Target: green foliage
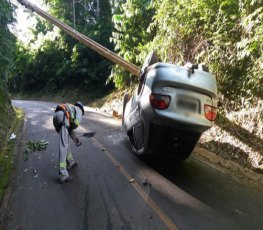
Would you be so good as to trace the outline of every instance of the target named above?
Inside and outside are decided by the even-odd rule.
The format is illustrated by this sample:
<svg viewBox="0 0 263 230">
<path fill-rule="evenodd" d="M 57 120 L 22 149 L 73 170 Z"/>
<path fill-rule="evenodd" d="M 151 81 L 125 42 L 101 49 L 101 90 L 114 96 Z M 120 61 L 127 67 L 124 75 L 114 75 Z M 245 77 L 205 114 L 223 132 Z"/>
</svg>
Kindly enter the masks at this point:
<svg viewBox="0 0 263 230">
<path fill-rule="evenodd" d="M 57 92 L 64 88 L 69 88 L 96 89 L 101 92 L 105 91 L 105 83 L 107 78 L 110 74 L 110 68 L 111 64 L 99 55 L 68 35 L 64 32 L 59 30 L 48 22 L 38 17 L 38 21 L 36 27 L 32 29 L 34 38 L 26 49 L 22 44 L 17 44 L 16 66 L 13 70 L 13 76 L 9 80 L 9 86 L 12 91 L 17 92 L 53 92 Z M 113 45 L 108 41 L 112 31 L 111 14 L 111 8 L 108 0 L 100 0 L 100 11 L 97 12 L 96 0 L 76 1 L 74 9 L 75 14 L 73 14 L 73 8 L 72 1 L 50 0 L 48 2 L 53 15 L 99 43 L 109 48 Z"/>
<path fill-rule="evenodd" d="M 14 111 L 11 105 L 11 102 L 8 96 L 5 85 L 5 81 L 9 74 L 12 64 L 13 57 L 14 51 L 15 38 L 10 32 L 7 25 L 13 22 L 13 10 L 11 5 L 9 1 L 3 0 L 0 3 L 0 59 L 0 110 L 1 114 L 0 119 L 0 178 L 0 205 L 6 188 L 8 186 L 9 178 L 12 166 L 12 158 L 10 150 L 12 146 L 11 143 L 7 143 L 7 135 L 11 132 L 9 132 L 12 127 L 12 125 L 14 118 Z"/>
<path fill-rule="evenodd" d="M 112 1 L 106 0 L 89 0 L 77 1 L 73 7 L 71 0 L 47 0 L 53 15 L 59 18 L 94 40 L 113 50 L 113 41 L 115 51 L 128 61 L 141 66 L 147 54 L 152 50 L 156 50 L 162 61 L 183 64 L 188 61 L 196 63 L 205 62 L 211 71 L 216 75 L 220 92 L 229 99 L 238 100 L 255 96 L 263 97 L 261 86 L 263 79 L 263 8 L 262 0 L 194 0 L 190 1 L 178 0 L 165 0 L 161 1 L 155 0 L 116 0 Z M 105 82 L 109 74 L 108 82 L 113 82 L 118 89 L 137 83 L 138 79 L 125 71 L 119 66 L 112 67 L 110 63 L 99 55 L 92 51 L 61 31 L 55 34 L 53 26 L 40 19 L 34 31 L 35 40 L 31 42 L 31 49 L 22 51 L 18 46 L 16 66 L 9 81 L 12 88 L 26 91 L 32 87 L 36 90 L 45 89 L 49 91 L 55 91 L 63 87 L 79 87 L 91 90 L 97 89 L 105 91 Z"/>
<path fill-rule="evenodd" d="M 15 39 L 14 35 L 9 32 L 8 25 L 10 24 L 14 21 L 13 14 L 13 7 L 9 1 L 7 0 L 1 0 L 0 3 L 0 55 L 0 85 L 1 83 L 1 78 L 5 78 L 8 74 L 9 70 L 12 65 L 14 51 L 13 46 L 14 48 Z"/>
<path fill-rule="evenodd" d="M 28 141 L 26 144 L 24 154 L 24 161 L 27 161 L 29 156 L 29 154 L 30 154 L 36 151 L 41 151 L 46 149 L 48 145 L 48 141 L 46 140 L 42 140 L 40 141 Z"/>
<path fill-rule="evenodd" d="M 150 5 L 150 0 L 128 0 L 119 7 L 120 14 L 114 14 L 113 19 L 115 30 L 112 34 L 112 40 L 115 45 L 115 49 L 121 57 L 122 56 L 126 60 L 137 65 L 141 65 L 148 52 L 147 43 L 152 40 L 153 36 L 155 36 L 155 32 L 153 29 L 150 33 L 147 29 L 152 21 L 152 18 L 154 14 L 154 10 Z M 133 76 L 124 71 L 121 67 L 115 66 L 112 72 L 110 80 L 113 80 L 116 86 L 119 88 L 126 86 L 131 83 L 135 82 L 137 79 Z"/>
<path fill-rule="evenodd" d="M 15 109 L 16 115 L 15 117 L 13 108 L 10 113 L 10 110 L 4 110 L 4 113 L 1 113 L 0 121 L 0 125 L 5 125 L 3 136 L 2 135 L 3 128 L 4 127 L 0 126 L 0 176 L 1 174 L 0 181 L 0 205 L 2 200 L 5 193 L 5 190 L 9 184 L 10 176 L 14 167 L 14 155 L 16 147 L 15 141 L 9 140 L 9 138 L 12 132 L 16 133 L 18 137 L 22 126 L 24 117 L 22 111 L 18 109 Z M 0 90 L 0 99 L 2 95 L 2 90 Z M 7 118 L 3 124 L 3 118 Z M 0 104 L 2 104 L 1 101 Z"/>
<path fill-rule="evenodd" d="M 207 0 L 201 0 L 183 1 L 185 0 L 142 1 L 130 0 L 120 6 L 120 14 L 116 14 L 113 18 L 116 30 L 113 34 L 113 40 L 116 46 L 115 47 L 119 54 L 135 64 L 140 65 L 146 53 L 152 50 L 156 50 L 161 59 L 166 62 L 172 62 L 182 64 L 190 61 L 196 63 L 205 62 L 211 71 L 216 74 L 217 79 L 220 92 L 226 97 L 230 99 L 237 99 L 244 97 L 263 96 L 261 86 L 263 79 L 262 52 L 263 40 L 263 13 L 262 0 L 221 0 L 217 1 Z M 122 87 L 134 81 L 134 79 L 126 75 L 119 67 L 115 67 L 112 78 L 118 87 Z"/>
<path fill-rule="evenodd" d="M 247 1 L 223 0 L 218 1 L 202 0 L 185 1 L 181 0 L 176 1 L 166 0 L 161 3 L 155 0 L 153 5 L 157 8 L 154 23 L 158 30 L 157 35 L 153 41 L 153 46 L 157 47 L 159 53 L 164 60 L 182 63 L 189 61 L 194 62 L 205 62 L 216 75 L 221 93 L 230 98 L 234 99 L 240 96 L 249 96 L 256 95 L 260 96 L 260 89 L 259 85 L 262 81 L 262 68 L 259 63 L 262 63 L 262 1 Z"/>
<path fill-rule="evenodd" d="M 14 113 L 13 109 L 11 105 L 11 102 L 6 91 L 3 86 L 0 86 L 0 109 L 1 113 L 0 120 L 0 150 L 3 145 L 5 141 L 6 135 L 9 130 L 11 126 L 11 123 L 14 117 Z M 1 152 L 0 154 L 1 156 Z"/>
<path fill-rule="evenodd" d="M 15 37 L 9 32 L 8 25 L 14 21 L 13 14 L 13 7 L 8 0 L 2 0 L 0 3 L 0 61 L 0 110 L 1 114 L 0 119 L 0 149 L 3 145 L 5 140 L 6 134 L 10 128 L 12 120 L 14 117 L 14 112 L 11 105 L 11 102 L 8 96 L 8 92 L 6 90 L 5 83 L 8 76 L 13 63 L 12 64 L 13 59 L 14 49 L 13 49 L 15 42 Z M 0 153 L 0 157 L 4 157 Z"/>
<path fill-rule="evenodd" d="M 263 82 L 263 20 L 263 1 L 245 1 L 244 5 L 241 5 L 241 11 L 242 19 L 240 23 L 242 30 L 242 34 L 240 42 L 236 43 L 237 51 L 237 55 L 240 60 L 244 59 L 248 61 L 247 69 L 247 73 L 244 79 L 243 85 L 244 89 L 247 89 L 249 96 L 257 95 L 263 98 L 263 93 L 261 87 L 260 87 Z"/>
</svg>

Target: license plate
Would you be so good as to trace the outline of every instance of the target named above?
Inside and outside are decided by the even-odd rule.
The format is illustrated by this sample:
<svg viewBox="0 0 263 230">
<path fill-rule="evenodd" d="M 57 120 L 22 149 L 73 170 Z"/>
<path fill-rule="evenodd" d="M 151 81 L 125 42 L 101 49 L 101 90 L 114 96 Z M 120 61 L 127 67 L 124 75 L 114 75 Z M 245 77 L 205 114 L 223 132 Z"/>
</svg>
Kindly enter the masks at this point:
<svg viewBox="0 0 263 230">
<path fill-rule="evenodd" d="M 198 112 L 198 101 L 194 99 L 182 97 L 178 97 L 176 101 L 176 105 L 177 109 L 184 111 L 191 112 Z"/>
</svg>

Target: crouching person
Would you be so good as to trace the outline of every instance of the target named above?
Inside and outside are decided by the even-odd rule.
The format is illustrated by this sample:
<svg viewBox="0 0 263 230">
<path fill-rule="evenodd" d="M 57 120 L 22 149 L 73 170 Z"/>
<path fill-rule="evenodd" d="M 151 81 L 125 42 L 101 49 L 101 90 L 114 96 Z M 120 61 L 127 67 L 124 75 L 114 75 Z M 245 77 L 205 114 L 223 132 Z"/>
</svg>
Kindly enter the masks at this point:
<svg viewBox="0 0 263 230">
<path fill-rule="evenodd" d="M 60 183 L 64 183 L 68 182 L 72 180 L 72 176 L 69 176 L 68 170 L 69 170 L 77 166 L 77 164 L 74 160 L 73 155 L 71 151 L 69 140 L 69 135 L 77 146 L 80 146 L 81 144 L 80 140 L 76 136 L 74 131 L 79 125 L 81 121 L 84 114 L 84 109 L 82 103 L 78 102 L 74 105 L 68 103 L 64 104 L 57 105 L 53 119 L 53 123 L 56 130 L 59 135 L 59 175 Z"/>
</svg>

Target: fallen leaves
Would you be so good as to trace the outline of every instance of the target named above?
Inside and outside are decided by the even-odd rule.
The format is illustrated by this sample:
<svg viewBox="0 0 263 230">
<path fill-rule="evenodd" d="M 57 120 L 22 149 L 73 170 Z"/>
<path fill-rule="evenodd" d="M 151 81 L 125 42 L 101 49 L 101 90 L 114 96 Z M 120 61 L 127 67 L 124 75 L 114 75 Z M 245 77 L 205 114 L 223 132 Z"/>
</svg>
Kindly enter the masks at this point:
<svg viewBox="0 0 263 230">
<path fill-rule="evenodd" d="M 48 141 L 46 140 L 43 140 L 39 141 L 28 141 L 26 144 L 25 150 L 24 153 L 24 161 L 27 161 L 28 159 L 29 154 L 32 153 L 36 151 L 41 151 L 46 149 L 48 144 Z"/>
</svg>

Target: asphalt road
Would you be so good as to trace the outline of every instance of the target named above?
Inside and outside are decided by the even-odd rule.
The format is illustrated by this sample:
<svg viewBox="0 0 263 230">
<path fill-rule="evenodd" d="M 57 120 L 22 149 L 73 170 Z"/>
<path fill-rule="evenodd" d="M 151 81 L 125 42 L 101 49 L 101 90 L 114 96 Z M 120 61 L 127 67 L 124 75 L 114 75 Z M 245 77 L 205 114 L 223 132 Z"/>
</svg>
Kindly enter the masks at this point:
<svg viewBox="0 0 263 230">
<path fill-rule="evenodd" d="M 95 112 L 87 108 L 83 121 L 76 132 L 79 136 L 86 132 L 96 132 L 96 136 L 92 138 L 81 137 L 82 145 L 76 148 L 72 143 L 75 159 L 78 163 L 78 168 L 71 174 L 75 177 L 72 182 L 62 185 L 58 183 L 58 136 L 53 127 L 52 120 L 54 103 L 30 101 L 13 101 L 14 105 L 24 109 L 26 113 L 23 140 L 23 145 L 19 153 L 13 180 L 7 198 L 4 220 L 4 229 L 9 230 L 44 230 L 61 229 L 65 230 L 94 229 L 137 229 L 231 229 L 263 229 L 262 213 L 263 207 L 263 196 L 262 189 L 238 180 L 233 176 L 205 164 L 191 157 L 182 164 L 177 165 L 169 159 L 157 156 L 147 160 L 142 160 L 138 158 L 131 152 L 127 138 L 122 132 L 120 121 Z M 27 161 L 23 160 L 24 145 L 30 140 L 39 141 L 44 139 L 49 142 L 47 149 L 30 154 Z"/>
</svg>

